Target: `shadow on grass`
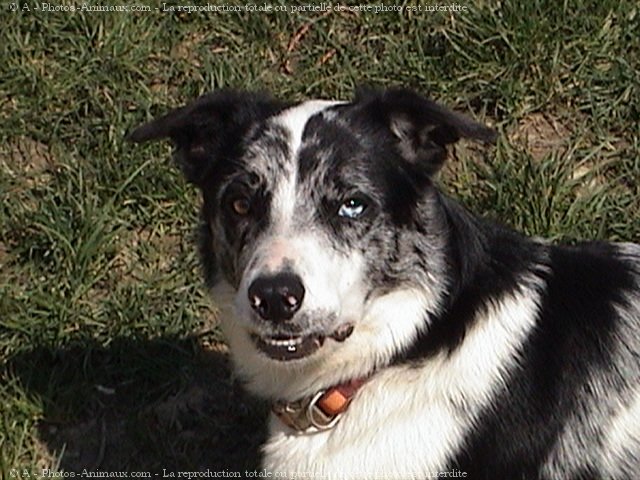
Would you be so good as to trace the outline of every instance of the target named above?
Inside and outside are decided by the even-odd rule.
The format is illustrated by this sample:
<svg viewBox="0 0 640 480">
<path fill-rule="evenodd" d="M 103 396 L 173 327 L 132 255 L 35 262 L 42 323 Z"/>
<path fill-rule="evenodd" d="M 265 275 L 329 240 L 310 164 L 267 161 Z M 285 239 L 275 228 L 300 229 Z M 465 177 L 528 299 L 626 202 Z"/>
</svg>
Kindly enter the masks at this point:
<svg viewBox="0 0 640 480">
<path fill-rule="evenodd" d="M 145 471 L 155 473 L 186 471 L 243 471 L 258 469 L 259 447 L 265 436 L 266 407 L 243 393 L 239 385 L 232 380 L 228 358 L 223 351 L 203 351 L 194 339 L 161 338 L 153 341 L 144 340 L 116 339 L 106 348 L 84 344 L 63 349 L 39 348 L 12 359 L 8 365 L 13 376 L 17 378 L 28 395 L 41 401 L 44 406 L 44 417 L 39 423 L 39 437 L 54 458 L 61 458 L 60 467 L 67 471 L 99 470 L 104 471 Z"/>
</svg>

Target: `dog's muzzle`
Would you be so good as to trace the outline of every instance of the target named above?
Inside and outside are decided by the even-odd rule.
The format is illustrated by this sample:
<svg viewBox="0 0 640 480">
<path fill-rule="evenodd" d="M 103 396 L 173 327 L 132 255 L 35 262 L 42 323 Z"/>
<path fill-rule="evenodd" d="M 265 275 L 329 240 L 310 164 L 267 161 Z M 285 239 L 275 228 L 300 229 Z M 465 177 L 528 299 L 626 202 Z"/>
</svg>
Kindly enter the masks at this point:
<svg viewBox="0 0 640 480">
<path fill-rule="evenodd" d="M 324 345 L 326 338 L 331 338 L 340 343 L 350 336 L 354 328 L 351 323 L 346 323 L 331 332 L 301 332 L 299 326 L 295 322 L 295 314 L 301 309 L 305 296 L 305 288 L 300 277 L 292 272 L 285 271 L 275 274 L 259 276 L 250 283 L 247 292 L 249 304 L 258 317 L 271 325 L 272 335 L 251 333 L 251 338 L 256 348 L 274 360 L 285 361 L 305 358 L 314 353 Z"/>
</svg>

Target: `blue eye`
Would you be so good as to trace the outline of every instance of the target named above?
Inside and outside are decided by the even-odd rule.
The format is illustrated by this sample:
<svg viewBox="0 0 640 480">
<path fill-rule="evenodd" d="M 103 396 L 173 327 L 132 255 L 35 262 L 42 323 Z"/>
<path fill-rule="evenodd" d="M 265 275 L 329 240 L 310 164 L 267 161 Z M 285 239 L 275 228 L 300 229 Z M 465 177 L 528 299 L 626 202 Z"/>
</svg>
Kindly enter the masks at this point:
<svg viewBox="0 0 640 480">
<path fill-rule="evenodd" d="M 352 219 L 357 218 L 363 214 L 367 207 L 366 203 L 362 200 L 357 198 L 351 198 L 347 200 L 339 207 L 338 214 L 341 217 Z"/>
</svg>

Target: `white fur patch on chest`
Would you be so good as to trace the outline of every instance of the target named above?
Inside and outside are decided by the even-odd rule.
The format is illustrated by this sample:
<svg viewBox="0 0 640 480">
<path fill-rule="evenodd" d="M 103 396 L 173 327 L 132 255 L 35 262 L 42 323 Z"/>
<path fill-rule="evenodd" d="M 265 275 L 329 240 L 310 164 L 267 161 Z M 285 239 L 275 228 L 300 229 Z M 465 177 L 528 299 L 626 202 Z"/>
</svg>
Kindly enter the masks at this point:
<svg viewBox="0 0 640 480">
<path fill-rule="evenodd" d="M 474 325 L 461 345 L 449 355 L 442 353 L 425 361 L 422 365 L 406 365 L 389 368 L 378 373 L 360 390 L 342 420 L 333 430 L 315 434 L 297 434 L 286 428 L 276 419 L 272 419 L 270 439 L 264 447 L 264 467 L 275 472 L 289 472 L 287 478 L 298 478 L 303 474 L 313 474 L 315 478 L 348 479 L 383 478 L 393 479 L 426 478 L 444 468 L 451 455 L 458 451 L 480 412 L 503 387 L 510 371 L 517 365 L 519 351 L 534 326 L 538 308 L 538 294 L 532 287 L 514 295 L 508 295 L 479 312 Z"/>
</svg>

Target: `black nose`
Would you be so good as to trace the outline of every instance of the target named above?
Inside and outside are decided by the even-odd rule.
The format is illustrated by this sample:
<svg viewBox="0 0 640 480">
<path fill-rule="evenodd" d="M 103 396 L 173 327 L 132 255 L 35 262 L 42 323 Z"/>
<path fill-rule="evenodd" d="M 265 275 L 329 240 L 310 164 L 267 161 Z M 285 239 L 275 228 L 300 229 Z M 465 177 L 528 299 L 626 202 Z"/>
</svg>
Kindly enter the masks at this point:
<svg viewBox="0 0 640 480">
<path fill-rule="evenodd" d="M 276 322 L 282 322 L 291 319 L 296 311 L 300 308 L 305 294 L 305 290 L 301 280 L 297 275 L 290 273 L 280 273 L 274 276 L 261 276 L 254 280 L 249 287 L 248 294 L 250 304 L 255 311 L 265 320 Z"/>
</svg>

